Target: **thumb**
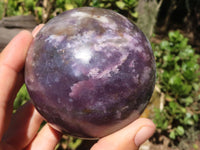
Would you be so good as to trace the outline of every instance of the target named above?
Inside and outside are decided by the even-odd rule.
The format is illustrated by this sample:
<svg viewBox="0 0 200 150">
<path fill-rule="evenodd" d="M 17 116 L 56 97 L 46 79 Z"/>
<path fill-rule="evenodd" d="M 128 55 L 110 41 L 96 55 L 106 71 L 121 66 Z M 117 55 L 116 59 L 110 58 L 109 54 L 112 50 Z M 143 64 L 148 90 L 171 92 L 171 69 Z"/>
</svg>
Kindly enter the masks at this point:
<svg viewBox="0 0 200 150">
<path fill-rule="evenodd" d="M 153 135 L 155 131 L 155 126 L 153 122 L 151 120 L 143 118 L 140 118 L 138 119 L 124 128 L 118 131 L 99 140 L 91 149 L 92 150 L 137 150 L 142 143 L 143 143 Z"/>
</svg>

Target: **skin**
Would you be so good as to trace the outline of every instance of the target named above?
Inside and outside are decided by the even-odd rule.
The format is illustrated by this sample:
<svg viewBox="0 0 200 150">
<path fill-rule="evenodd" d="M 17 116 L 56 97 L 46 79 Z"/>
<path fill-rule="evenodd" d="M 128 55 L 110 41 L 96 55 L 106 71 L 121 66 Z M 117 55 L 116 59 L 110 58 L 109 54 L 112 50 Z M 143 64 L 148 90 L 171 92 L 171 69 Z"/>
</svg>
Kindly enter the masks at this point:
<svg viewBox="0 0 200 150">
<path fill-rule="evenodd" d="M 31 42 L 37 33 L 43 25 L 39 25 L 34 29 L 32 33 L 26 31 L 22 31 L 12 39 L 6 47 L 0 54 L 0 120 L 0 150 L 42 150 L 40 149 L 49 150 L 54 150 L 57 144 L 62 137 L 62 133 L 57 131 L 52 128 L 47 124 L 38 132 L 38 131 L 43 120 L 42 116 L 37 112 L 32 104 L 28 102 L 20 108 L 19 108 L 15 114 L 12 114 L 13 106 L 13 102 L 16 95 L 18 91 L 24 82 L 23 70 L 27 51 L 29 47 Z M 143 118 L 139 118 L 124 128 L 112 134 L 100 139 L 90 150 L 137 150 L 142 143 L 152 136 L 155 130 L 155 126 L 151 120 Z"/>
</svg>

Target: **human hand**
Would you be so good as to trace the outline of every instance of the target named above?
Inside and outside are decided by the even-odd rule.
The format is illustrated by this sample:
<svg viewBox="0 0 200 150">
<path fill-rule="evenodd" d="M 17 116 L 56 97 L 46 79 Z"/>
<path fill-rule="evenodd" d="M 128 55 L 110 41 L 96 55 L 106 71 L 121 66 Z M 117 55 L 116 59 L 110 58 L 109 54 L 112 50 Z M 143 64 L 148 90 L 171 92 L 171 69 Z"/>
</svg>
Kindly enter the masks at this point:
<svg viewBox="0 0 200 150">
<path fill-rule="evenodd" d="M 154 123 L 150 120 L 145 118 L 139 118 L 124 128 L 118 131 L 99 140 L 91 149 L 92 150 L 138 150 L 141 144 L 142 144 L 148 139 L 152 136 L 155 131 L 155 127 Z"/>
<path fill-rule="evenodd" d="M 53 150 L 61 137 L 61 133 L 60 133 L 52 128 L 47 124 L 38 132 L 43 119 L 35 109 L 32 104 L 28 102 L 23 106 L 12 116 L 13 101 L 19 89 L 24 82 L 23 71 L 24 64 L 27 51 L 32 40 L 43 25 L 39 25 L 32 33 L 32 34 L 27 31 L 23 31 L 18 34 L 7 46 L 0 55 L 0 121 L 0 150 L 39 150 L 43 149 L 48 150 Z M 152 121 L 148 119 L 140 118 L 132 123 L 126 127 L 118 131 L 99 140 L 90 150 L 134 150 L 138 149 L 141 144 L 150 137 L 151 137 L 155 130 L 155 126 Z"/>
<path fill-rule="evenodd" d="M 53 129 L 47 124 L 38 132 L 41 122 L 42 124 L 43 118 L 39 114 L 34 108 L 30 101 L 23 106 L 12 116 L 13 106 L 13 102 L 18 91 L 21 86 L 24 82 L 23 71 L 25 60 L 26 54 L 30 44 L 33 38 L 37 33 L 42 26 L 40 25 L 31 33 L 27 31 L 23 31 L 18 34 L 7 46 L 0 54 L 0 150 L 38 150 L 44 149 L 47 150 L 53 150 L 57 144 L 61 137 L 61 133 Z"/>
</svg>

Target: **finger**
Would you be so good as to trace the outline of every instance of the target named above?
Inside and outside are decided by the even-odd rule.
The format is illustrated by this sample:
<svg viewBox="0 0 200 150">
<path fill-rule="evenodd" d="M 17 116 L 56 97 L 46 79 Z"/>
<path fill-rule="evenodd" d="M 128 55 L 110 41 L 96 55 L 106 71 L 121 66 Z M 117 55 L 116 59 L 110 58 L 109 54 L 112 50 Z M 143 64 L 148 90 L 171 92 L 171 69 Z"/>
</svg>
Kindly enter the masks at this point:
<svg viewBox="0 0 200 150">
<path fill-rule="evenodd" d="M 25 59 L 27 51 L 33 38 L 33 37 L 29 31 L 24 30 L 19 33 L 19 34 L 15 36 L 5 48 L 2 52 L 0 57 L 1 63 L 1 65 L 5 65 L 5 67 L 10 67 L 7 69 L 10 69 L 15 72 L 20 72 L 21 70 L 24 66 Z"/>
<path fill-rule="evenodd" d="M 3 138 L 3 142 L 4 142 L 11 146 L 16 148 L 17 149 L 22 149 L 28 145 L 33 139 L 37 133 L 43 120 L 43 119 L 40 115 L 35 109 L 33 105 L 29 102 L 28 102 L 24 105 L 18 109 L 16 113 L 12 116 L 11 122 L 7 132 L 5 134 Z"/>
<path fill-rule="evenodd" d="M 151 120 L 143 118 L 140 118 L 132 123 L 126 127 L 118 131 L 99 140 L 91 149 L 92 150 L 137 150 L 142 143 L 152 136 L 155 131 L 155 126 L 153 122 Z"/>
<path fill-rule="evenodd" d="M 0 145 L 0 150 L 16 150 L 16 149 L 9 145 L 5 143 L 1 142 Z"/>
<path fill-rule="evenodd" d="M 20 88 L 20 83 L 22 83 L 23 79 L 18 80 L 20 76 L 19 76 L 21 71 L 23 68 L 26 56 L 27 51 L 31 42 L 33 38 L 30 32 L 23 30 L 25 31 L 21 31 L 18 35 L 14 37 L 4 50 L 1 52 L 0 57 L 0 108 L 0 141 L 1 139 L 4 131 L 8 126 L 9 122 L 12 112 L 12 106 L 14 98 L 15 97 L 17 92 L 16 88 Z"/>
<path fill-rule="evenodd" d="M 24 149 L 27 150 L 42 150 L 40 149 L 49 150 L 54 150 L 56 146 L 61 138 L 62 134 L 59 132 L 55 130 L 47 124 L 41 129 L 41 130 L 38 134 L 33 140 L 30 145 L 29 144 L 27 148 Z"/>
<path fill-rule="evenodd" d="M 12 114 L 13 102 L 14 99 L 19 89 L 23 83 L 24 81 L 23 72 L 21 72 L 21 71 L 24 66 L 26 54 L 31 42 L 33 37 L 32 36 L 29 31 L 22 31 L 13 39 L 3 51 L 0 55 L 0 87 L 4 87 L 0 92 L 0 141 L 4 132 L 8 126 L 11 114 Z M 32 33 L 34 37 L 36 35 L 41 28 L 42 28 L 43 24 L 36 26 Z"/>
</svg>

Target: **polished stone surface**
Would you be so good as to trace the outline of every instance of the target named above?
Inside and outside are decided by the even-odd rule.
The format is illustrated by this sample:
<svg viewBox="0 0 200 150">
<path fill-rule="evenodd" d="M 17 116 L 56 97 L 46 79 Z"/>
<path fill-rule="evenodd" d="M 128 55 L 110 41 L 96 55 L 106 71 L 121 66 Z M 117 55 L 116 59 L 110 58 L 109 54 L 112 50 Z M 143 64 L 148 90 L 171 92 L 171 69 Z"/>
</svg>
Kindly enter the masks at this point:
<svg viewBox="0 0 200 150">
<path fill-rule="evenodd" d="M 127 19 L 121 15 L 113 11 L 104 9 L 84 7 L 65 12 L 54 18 L 47 23 L 36 36 L 29 50 L 26 61 L 25 72 L 25 81 L 31 98 L 36 108 L 49 123 L 57 129 L 63 132 L 74 136 L 86 138 L 96 138 L 105 136 L 125 126 L 139 117 L 147 104 L 153 92 L 155 81 L 155 62 L 152 50 L 148 41 L 142 32 L 133 24 Z"/>
</svg>

